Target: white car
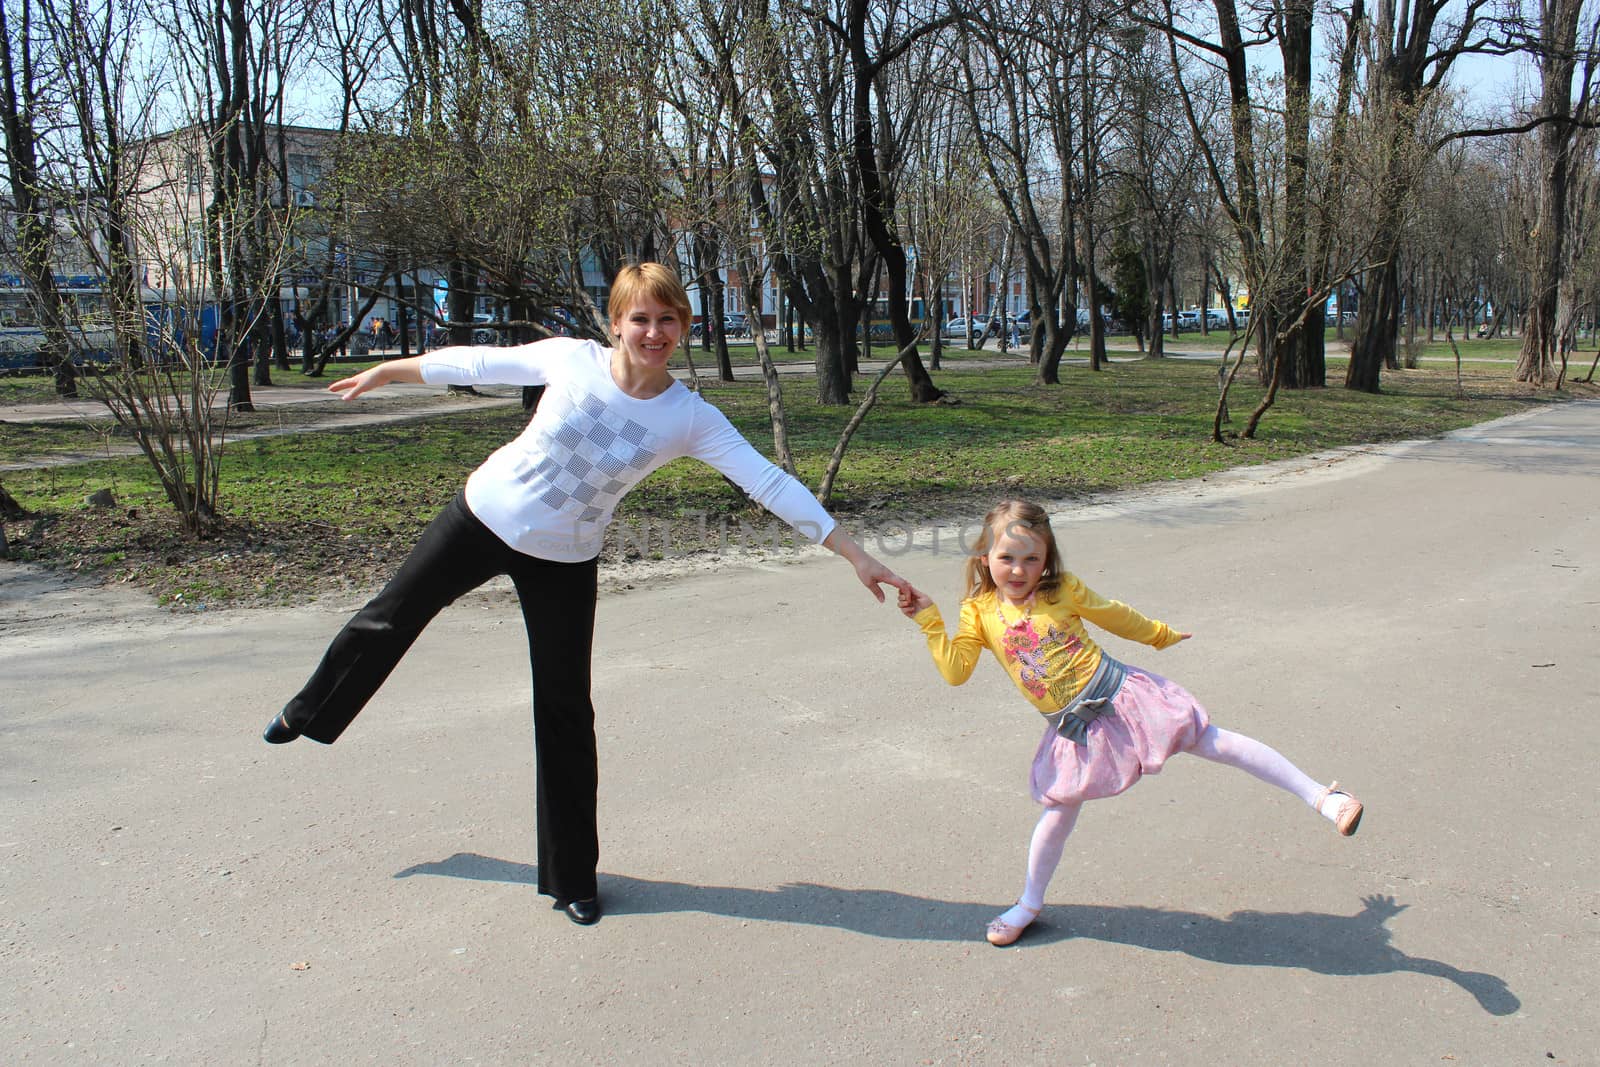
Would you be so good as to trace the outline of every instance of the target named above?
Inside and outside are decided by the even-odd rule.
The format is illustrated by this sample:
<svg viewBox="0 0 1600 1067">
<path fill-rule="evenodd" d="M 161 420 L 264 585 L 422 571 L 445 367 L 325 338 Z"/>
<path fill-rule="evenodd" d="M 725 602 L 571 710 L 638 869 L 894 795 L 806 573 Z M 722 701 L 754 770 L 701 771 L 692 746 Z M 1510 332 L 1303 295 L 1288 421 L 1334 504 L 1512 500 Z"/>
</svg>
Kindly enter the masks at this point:
<svg viewBox="0 0 1600 1067">
<path fill-rule="evenodd" d="M 942 330 L 942 335 L 948 339 L 966 339 L 968 329 L 966 317 L 956 317 L 947 321 Z M 996 324 L 991 320 L 978 318 L 973 321 L 972 331 L 975 339 L 981 340 L 996 335 Z"/>
</svg>

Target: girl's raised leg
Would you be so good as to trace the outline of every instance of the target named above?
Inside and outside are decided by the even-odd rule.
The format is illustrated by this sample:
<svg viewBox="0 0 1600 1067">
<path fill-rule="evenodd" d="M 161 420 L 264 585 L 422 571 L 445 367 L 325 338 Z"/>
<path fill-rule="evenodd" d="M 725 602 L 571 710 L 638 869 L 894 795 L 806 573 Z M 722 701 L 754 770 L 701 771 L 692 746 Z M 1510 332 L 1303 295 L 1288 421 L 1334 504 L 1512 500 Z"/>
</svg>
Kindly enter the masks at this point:
<svg viewBox="0 0 1600 1067">
<path fill-rule="evenodd" d="M 1211 725 L 1202 733 L 1191 751 L 1205 759 L 1240 769 L 1263 781 L 1294 794 L 1310 806 L 1323 788 L 1274 749 L 1250 737 Z"/>
<path fill-rule="evenodd" d="M 1316 782 L 1274 749 L 1250 737 L 1211 725 L 1202 733 L 1191 751 L 1205 759 L 1241 769 L 1261 780 L 1291 793 L 1332 821 L 1346 837 L 1354 833 L 1361 817 L 1361 803 L 1336 787 L 1338 783 L 1325 787 Z"/>
</svg>

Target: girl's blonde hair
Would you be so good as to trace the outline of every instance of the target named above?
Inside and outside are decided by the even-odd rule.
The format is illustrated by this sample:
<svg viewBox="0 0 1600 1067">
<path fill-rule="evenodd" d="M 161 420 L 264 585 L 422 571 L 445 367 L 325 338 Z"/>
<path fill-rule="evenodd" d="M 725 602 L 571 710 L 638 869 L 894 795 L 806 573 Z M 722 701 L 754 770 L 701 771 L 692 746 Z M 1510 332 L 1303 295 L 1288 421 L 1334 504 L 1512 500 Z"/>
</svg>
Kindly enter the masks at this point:
<svg viewBox="0 0 1600 1067">
<path fill-rule="evenodd" d="M 607 307 L 608 321 L 615 323 L 626 315 L 644 299 L 653 299 L 672 308 L 677 315 L 686 337 L 693 318 L 691 303 L 682 282 L 674 271 L 662 264 L 654 262 L 624 265 L 618 272 L 610 291 Z"/>
<path fill-rule="evenodd" d="M 1044 548 L 1044 566 L 1036 591 L 1047 599 L 1053 598 L 1059 586 L 1064 568 L 1048 515 L 1040 505 L 1020 500 L 1005 500 L 989 511 L 984 520 L 982 531 L 965 565 L 965 597 L 971 598 L 996 589 L 986 558 L 994 544 L 996 531 L 1025 532 L 1041 541 Z"/>
</svg>

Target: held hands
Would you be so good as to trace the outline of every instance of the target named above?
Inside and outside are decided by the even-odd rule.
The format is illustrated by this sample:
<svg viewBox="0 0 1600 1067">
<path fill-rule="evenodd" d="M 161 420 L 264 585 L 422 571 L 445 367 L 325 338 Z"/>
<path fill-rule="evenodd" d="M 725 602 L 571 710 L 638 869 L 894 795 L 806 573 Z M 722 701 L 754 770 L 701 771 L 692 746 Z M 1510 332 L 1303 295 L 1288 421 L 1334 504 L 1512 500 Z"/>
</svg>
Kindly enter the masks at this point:
<svg viewBox="0 0 1600 1067">
<path fill-rule="evenodd" d="M 910 587 L 909 583 L 869 554 L 863 552 L 859 558 L 850 559 L 859 580 L 869 589 L 880 603 L 885 602 L 885 594 L 881 585 L 892 586 L 899 590 L 899 595 L 902 599 Z"/>
<path fill-rule="evenodd" d="M 910 584 L 862 548 L 839 527 L 835 527 L 834 531 L 823 541 L 823 545 L 846 559 L 852 566 L 858 578 L 880 603 L 885 601 L 885 595 L 881 587 L 887 584 L 900 590 L 902 596 L 911 588 Z"/>
<path fill-rule="evenodd" d="M 897 605 L 903 614 L 912 619 L 918 613 L 933 605 L 932 599 L 924 593 L 908 585 L 900 590 Z"/>
</svg>

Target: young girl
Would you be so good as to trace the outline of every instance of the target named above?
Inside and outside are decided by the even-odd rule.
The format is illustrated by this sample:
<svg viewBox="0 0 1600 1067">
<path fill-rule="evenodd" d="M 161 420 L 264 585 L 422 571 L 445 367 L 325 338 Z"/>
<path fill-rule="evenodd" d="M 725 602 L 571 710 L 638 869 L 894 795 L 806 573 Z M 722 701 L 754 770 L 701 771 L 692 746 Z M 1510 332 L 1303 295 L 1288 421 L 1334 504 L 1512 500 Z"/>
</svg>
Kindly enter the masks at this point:
<svg viewBox="0 0 1600 1067">
<path fill-rule="evenodd" d="M 1045 809 L 1032 836 L 1024 889 L 1017 904 L 988 924 L 986 939 L 997 947 L 1012 944 L 1039 915 L 1046 890 L 1083 802 L 1124 792 L 1146 773 L 1158 773 L 1169 756 L 1183 751 L 1244 770 L 1303 799 L 1347 836 L 1355 833 L 1364 809 L 1359 801 L 1333 784 L 1323 788 L 1269 746 L 1210 724 L 1205 710 L 1180 685 L 1108 657 L 1085 632 L 1085 619 L 1121 637 L 1164 649 L 1190 637 L 1121 603 L 1101 598 L 1063 567 L 1047 515 L 1035 504 L 1006 500 L 985 516 L 984 530 L 966 565 L 967 596 L 962 602 L 958 631 L 952 639 L 931 599 L 916 589 L 900 592 L 899 607 L 922 628 L 936 665 L 950 685 L 965 683 L 986 646 L 1047 722 L 1030 771 L 1032 795 Z"/>
<path fill-rule="evenodd" d="M 620 499 L 647 474 L 678 456 L 692 456 L 710 464 L 799 531 L 845 558 L 880 602 L 883 584 L 910 586 L 849 538 L 804 486 L 758 454 L 721 413 L 675 380 L 666 366 L 692 318 L 689 300 L 675 272 L 648 262 L 619 270 L 608 303 L 613 348 L 574 338 L 554 338 L 514 347 L 447 347 L 416 358 L 389 361 L 329 386 L 348 401 L 390 382 L 546 386 L 546 392 L 527 428 L 473 471 L 464 490 L 431 523 L 388 585 L 344 626 L 306 685 L 264 729 L 264 740 L 279 745 L 304 736 L 325 744 L 335 741 L 377 690 L 429 621 L 450 602 L 500 574 L 511 576 L 524 617 L 533 671 L 539 887 L 578 924 L 592 924 L 602 915 L 597 893 L 597 761 L 590 679 L 598 555 L 606 528 Z"/>
</svg>

